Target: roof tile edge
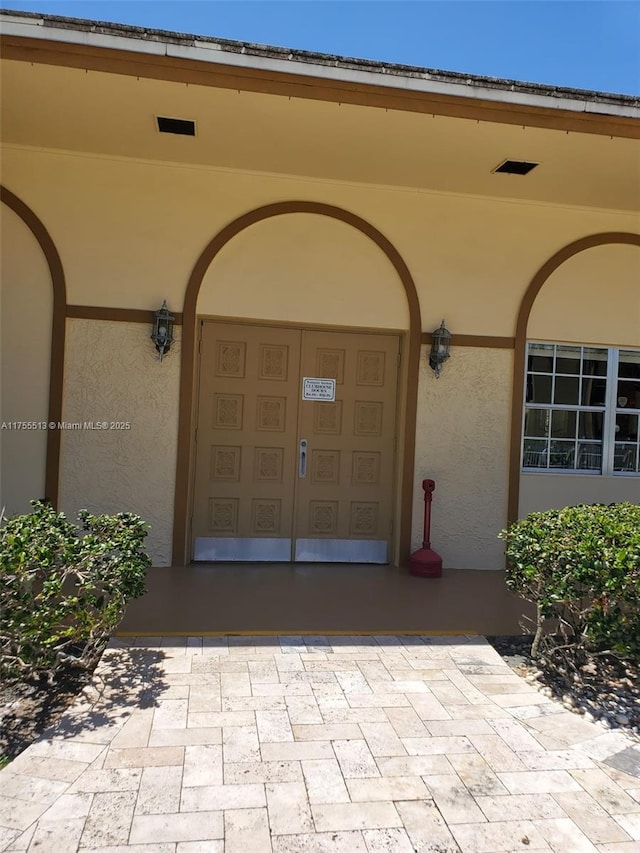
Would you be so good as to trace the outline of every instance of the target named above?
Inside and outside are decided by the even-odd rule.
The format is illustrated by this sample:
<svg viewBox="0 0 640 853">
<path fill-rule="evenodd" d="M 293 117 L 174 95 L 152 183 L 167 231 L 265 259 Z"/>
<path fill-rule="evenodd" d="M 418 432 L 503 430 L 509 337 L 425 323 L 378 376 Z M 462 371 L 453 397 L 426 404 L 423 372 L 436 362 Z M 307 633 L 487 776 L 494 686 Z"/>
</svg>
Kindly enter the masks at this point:
<svg viewBox="0 0 640 853">
<path fill-rule="evenodd" d="M 356 58 L 238 41 L 213 37 L 167 31 L 130 25 L 29 12 L 0 9 L 0 33 L 4 22 L 29 24 L 56 29 L 177 45 L 186 47 L 215 49 L 222 52 L 257 58 L 291 62 L 361 73 L 366 72 L 411 80 L 470 87 L 516 95 L 546 97 L 557 101 L 580 101 L 586 104 L 612 105 L 640 110 L 640 96 L 602 92 L 462 73 L 424 67 Z"/>
</svg>

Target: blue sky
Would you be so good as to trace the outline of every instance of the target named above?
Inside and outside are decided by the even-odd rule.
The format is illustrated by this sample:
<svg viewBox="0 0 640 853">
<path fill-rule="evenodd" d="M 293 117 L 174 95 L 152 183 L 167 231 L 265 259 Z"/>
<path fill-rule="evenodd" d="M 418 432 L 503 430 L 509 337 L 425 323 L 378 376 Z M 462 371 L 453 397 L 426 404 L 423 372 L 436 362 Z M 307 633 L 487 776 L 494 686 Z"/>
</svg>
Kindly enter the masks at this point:
<svg viewBox="0 0 640 853">
<path fill-rule="evenodd" d="M 636 95 L 640 94 L 640 3 L 635 0 L 428 0 L 222 0 L 182 0 L 129 0 L 125 2 L 86 2 L 79 0 L 52 2 L 5 0 L 5 8 L 94 19 L 281 46 L 546 84 Z"/>
</svg>

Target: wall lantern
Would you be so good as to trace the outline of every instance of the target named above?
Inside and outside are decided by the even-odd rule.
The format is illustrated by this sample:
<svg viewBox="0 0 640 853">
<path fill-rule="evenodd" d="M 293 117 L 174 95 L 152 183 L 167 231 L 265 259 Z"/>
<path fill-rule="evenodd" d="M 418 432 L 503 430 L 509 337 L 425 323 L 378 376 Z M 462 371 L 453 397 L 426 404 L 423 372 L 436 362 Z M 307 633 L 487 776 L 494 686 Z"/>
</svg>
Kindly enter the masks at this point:
<svg viewBox="0 0 640 853">
<path fill-rule="evenodd" d="M 160 355 L 161 362 L 164 355 L 169 350 L 173 341 L 173 329 L 175 318 L 169 311 L 166 301 L 164 300 L 162 306 L 154 315 L 154 322 L 151 337 Z"/>
<path fill-rule="evenodd" d="M 429 358 L 429 364 L 434 371 L 437 379 L 439 377 L 442 364 L 450 357 L 451 334 L 446 328 L 443 320 L 439 328 L 432 332 L 432 339 L 431 350 Z"/>
</svg>

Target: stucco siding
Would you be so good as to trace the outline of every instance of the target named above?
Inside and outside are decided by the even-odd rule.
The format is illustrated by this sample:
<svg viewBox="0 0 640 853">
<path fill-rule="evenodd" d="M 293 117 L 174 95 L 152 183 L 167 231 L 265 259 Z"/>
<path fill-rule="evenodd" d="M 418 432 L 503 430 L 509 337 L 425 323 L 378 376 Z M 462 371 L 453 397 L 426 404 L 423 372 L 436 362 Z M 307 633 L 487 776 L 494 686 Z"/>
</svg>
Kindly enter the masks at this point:
<svg viewBox="0 0 640 853">
<path fill-rule="evenodd" d="M 431 538 L 432 548 L 442 556 L 445 568 L 504 569 L 503 547 L 496 534 L 506 525 L 510 403 L 510 383 L 513 367 L 513 355 L 510 351 L 482 348 L 454 348 L 438 380 L 428 365 L 428 350 L 423 348 L 420 369 L 418 404 L 412 550 L 421 547 L 424 504 L 421 483 L 424 478 L 435 479 L 436 487 L 433 498 Z"/>
<path fill-rule="evenodd" d="M 198 301 L 198 313 L 279 321 L 322 324 L 330 326 L 355 326 L 374 328 L 409 329 L 409 313 L 405 291 L 396 271 L 382 250 L 368 237 L 350 225 L 323 215 L 300 213 L 277 216 L 255 224 L 236 235 L 213 261 L 203 280 Z"/>
<path fill-rule="evenodd" d="M 554 253 L 572 241 L 602 231 L 637 231 L 637 216 L 629 213 L 534 203 L 323 180 L 46 151 L 7 146 L 3 154 L 4 172 L 11 177 L 10 188 L 36 210 L 49 230 L 64 262 L 69 304 L 154 309 L 165 299 L 179 311 L 191 270 L 204 247 L 224 226 L 255 208 L 280 201 L 312 201 L 339 206 L 367 220 L 395 245 L 411 272 L 420 298 L 424 331 L 429 331 L 445 317 L 449 328 L 457 334 L 513 336 L 521 299 L 536 272 Z M 236 251 L 232 241 L 229 258 Z"/>
<path fill-rule="evenodd" d="M 550 473 L 522 473 L 520 483 L 519 517 L 523 517 L 532 512 L 537 512 L 580 504 L 624 502 L 640 503 L 640 481 L 638 477 L 622 476 L 594 476 L 586 474 L 556 474 Z"/>
<path fill-rule="evenodd" d="M 574 241 L 597 233 L 637 231 L 637 215 L 628 212 L 328 180 L 10 146 L 2 152 L 8 187 L 38 214 L 61 256 L 70 305 L 156 310 L 166 298 L 171 309 L 180 312 L 194 264 L 215 235 L 236 219 L 261 206 L 286 201 L 307 201 L 339 207 L 366 220 L 391 242 L 408 267 L 419 297 L 422 331 L 432 331 L 443 318 L 454 335 L 514 337 L 521 301 L 537 271 L 558 251 Z M 137 511 L 153 524 L 150 543 L 155 563 L 169 562 L 173 519 L 179 377 L 179 347 L 160 365 L 143 325 L 68 319 L 63 413 L 65 421 L 131 421 L 131 430 L 102 434 L 83 430 L 62 435 L 61 502 L 64 510 Z M 314 214 L 285 214 L 250 226 L 226 244 L 205 274 L 197 306 L 198 314 L 294 323 L 407 330 L 409 322 L 406 298 L 397 274 L 383 252 L 364 235 L 344 223 Z M 438 381 L 422 355 L 419 383 L 412 546 L 419 547 L 422 537 L 422 478 L 431 476 L 438 482 L 434 502 L 432 541 L 448 567 L 494 569 L 504 565 L 497 533 L 505 525 L 513 353 L 507 350 L 456 346 Z M 637 342 L 637 248 L 604 246 L 582 253 L 561 266 L 543 287 L 532 313 L 528 337 L 634 346 Z"/>
<path fill-rule="evenodd" d="M 0 279 L 0 323 L 1 400 L 0 419 L 5 425 L 0 434 L 0 508 L 4 507 L 7 515 L 30 512 L 29 500 L 45 498 L 45 473 L 47 429 L 42 427 L 48 420 L 49 383 L 53 293 L 50 272 L 44 255 L 35 237 L 25 223 L 6 205 L 2 203 L 0 229 L 2 244 Z M 38 423 L 38 429 L 14 427 L 20 425 Z"/>
<path fill-rule="evenodd" d="M 177 412 L 180 358 L 179 341 L 161 363 L 149 336 L 151 328 L 141 324 L 73 319 L 67 321 L 66 362 L 63 411 L 64 423 L 130 423 L 130 429 L 65 429 L 62 436 L 60 501 L 62 510 L 72 516 L 82 507 L 98 513 L 135 512 L 151 525 L 147 543 L 154 565 L 170 565 L 171 552 L 178 418 Z"/>
<path fill-rule="evenodd" d="M 612 244 L 588 248 L 568 259 L 547 279 L 533 305 L 528 324 L 528 338 L 533 340 L 570 342 L 616 346 L 640 347 L 640 246 Z"/>
</svg>

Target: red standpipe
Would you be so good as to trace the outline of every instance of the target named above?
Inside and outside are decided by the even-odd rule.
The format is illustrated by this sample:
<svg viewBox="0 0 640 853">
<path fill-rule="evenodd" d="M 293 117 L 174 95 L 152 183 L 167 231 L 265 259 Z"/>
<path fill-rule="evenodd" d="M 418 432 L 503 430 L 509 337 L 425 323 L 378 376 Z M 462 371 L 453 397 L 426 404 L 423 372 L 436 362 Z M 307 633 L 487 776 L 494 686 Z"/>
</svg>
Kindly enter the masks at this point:
<svg viewBox="0 0 640 853">
<path fill-rule="evenodd" d="M 435 481 L 431 479 L 424 479 L 422 485 L 425 495 L 424 527 L 422 548 L 411 555 L 409 562 L 409 570 L 411 574 L 423 577 L 442 577 L 442 559 L 436 552 L 431 549 L 430 538 L 431 509 L 432 495 L 435 489 Z"/>
</svg>

